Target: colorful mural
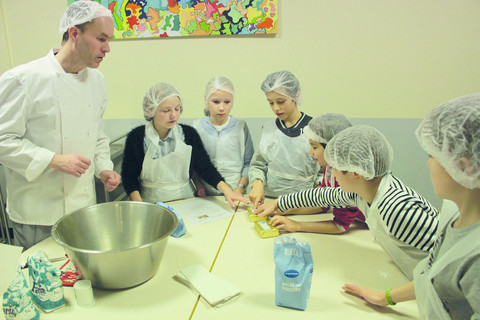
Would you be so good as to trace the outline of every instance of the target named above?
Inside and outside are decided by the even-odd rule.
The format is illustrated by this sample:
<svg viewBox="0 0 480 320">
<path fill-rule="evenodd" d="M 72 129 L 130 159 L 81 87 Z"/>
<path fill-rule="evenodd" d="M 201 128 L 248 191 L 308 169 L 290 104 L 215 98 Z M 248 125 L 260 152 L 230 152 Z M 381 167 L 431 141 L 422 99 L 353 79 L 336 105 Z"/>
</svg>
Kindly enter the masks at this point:
<svg viewBox="0 0 480 320">
<path fill-rule="evenodd" d="M 115 30 L 114 39 L 133 38 L 198 36 L 271 34 L 277 33 L 278 0 L 182 0 L 178 1 L 168 0 L 95 0 L 112 11 L 114 19 Z M 76 0 L 68 0 L 69 5 Z"/>
</svg>

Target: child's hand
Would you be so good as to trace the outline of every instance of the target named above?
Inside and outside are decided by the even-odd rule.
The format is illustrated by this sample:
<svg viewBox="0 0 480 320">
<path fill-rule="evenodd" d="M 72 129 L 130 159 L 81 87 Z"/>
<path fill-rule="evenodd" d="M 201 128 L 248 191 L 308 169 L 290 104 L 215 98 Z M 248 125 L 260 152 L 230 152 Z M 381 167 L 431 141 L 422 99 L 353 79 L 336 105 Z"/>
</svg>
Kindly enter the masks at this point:
<svg viewBox="0 0 480 320">
<path fill-rule="evenodd" d="M 253 205 L 254 205 L 253 209 L 256 210 L 259 205 L 264 203 L 265 197 L 262 181 L 258 180 L 257 180 L 252 184 L 252 188 L 249 194 L 249 198 Z"/>
<path fill-rule="evenodd" d="M 196 191 L 195 195 L 198 197 L 204 198 L 207 196 L 206 193 L 205 186 L 201 183 L 199 178 L 195 171 L 193 171 L 192 176 L 192 180 L 193 180 Z"/>
<path fill-rule="evenodd" d="M 196 196 L 199 197 L 204 198 L 208 195 L 206 195 L 206 191 L 204 185 L 200 183 L 196 185 Z"/>
<path fill-rule="evenodd" d="M 276 215 L 271 219 L 270 220 L 270 224 L 278 229 L 283 229 L 289 232 L 296 232 L 300 231 L 301 224 L 300 223 L 283 216 Z"/>
<path fill-rule="evenodd" d="M 387 306 L 388 304 L 386 300 L 385 292 L 381 292 L 370 289 L 365 287 L 361 287 L 357 285 L 353 284 L 345 284 L 341 287 L 346 293 L 362 298 L 368 302 L 372 304 L 377 305 L 383 307 Z"/>
<path fill-rule="evenodd" d="M 232 209 L 235 209 L 237 207 L 238 203 L 238 201 L 242 202 L 248 205 L 250 204 L 250 201 L 246 198 L 233 191 L 230 190 L 225 192 L 224 191 L 224 195 L 226 200 L 230 205 Z"/>
<path fill-rule="evenodd" d="M 233 191 L 233 194 L 237 197 L 242 197 L 243 199 L 243 195 L 242 191 L 238 190 L 240 189 L 238 187 L 237 189 Z"/>
<path fill-rule="evenodd" d="M 285 215 L 289 215 L 296 214 L 296 209 L 290 209 L 284 212 L 280 211 L 280 208 L 279 210 L 278 208 L 273 211 L 273 214 L 282 216 Z"/>
<path fill-rule="evenodd" d="M 259 215 L 257 216 L 262 217 L 273 214 L 275 210 L 279 209 L 278 208 L 277 205 L 277 200 L 275 200 L 263 204 L 257 207 L 259 208 L 255 209 L 254 209 L 253 213 Z"/>
</svg>

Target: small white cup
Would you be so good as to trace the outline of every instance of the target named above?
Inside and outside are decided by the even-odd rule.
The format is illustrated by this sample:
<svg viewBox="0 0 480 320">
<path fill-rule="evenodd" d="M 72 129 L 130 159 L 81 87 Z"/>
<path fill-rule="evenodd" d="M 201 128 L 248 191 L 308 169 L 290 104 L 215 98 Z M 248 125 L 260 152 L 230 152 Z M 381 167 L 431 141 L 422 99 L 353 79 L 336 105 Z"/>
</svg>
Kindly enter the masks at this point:
<svg viewBox="0 0 480 320">
<path fill-rule="evenodd" d="M 77 306 L 82 307 L 89 307 L 94 305 L 95 303 L 93 292 L 90 280 L 80 280 L 75 283 L 73 287 L 74 287 L 75 297 L 76 295 Z"/>
</svg>

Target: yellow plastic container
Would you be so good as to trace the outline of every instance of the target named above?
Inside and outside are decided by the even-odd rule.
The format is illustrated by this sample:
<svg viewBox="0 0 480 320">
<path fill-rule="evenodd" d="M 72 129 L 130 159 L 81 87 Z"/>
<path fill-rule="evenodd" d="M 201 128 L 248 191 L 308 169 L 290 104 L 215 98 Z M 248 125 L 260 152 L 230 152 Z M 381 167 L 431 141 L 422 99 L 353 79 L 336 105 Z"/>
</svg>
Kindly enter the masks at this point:
<svg viewBox="0 0 480 320">
<path fill-rule="evenodd" d="M 255 221 L 254 226 L 255 230 L 260 237 L 263 238 L 275 237 L 279 236 L 279 230 L 274 227 L 273 227 L 266 221 Z"/>
<path fill-rule="evenodd" d="M 267 217 L 266 216 L 262 217 L 260 217 L 252 212 L 251 208 L 249 206 L 247 209 L 249 217 L 249 221 L 251 222 L 260 221 L 266 221 L 267 219 Z"/>
</svg>

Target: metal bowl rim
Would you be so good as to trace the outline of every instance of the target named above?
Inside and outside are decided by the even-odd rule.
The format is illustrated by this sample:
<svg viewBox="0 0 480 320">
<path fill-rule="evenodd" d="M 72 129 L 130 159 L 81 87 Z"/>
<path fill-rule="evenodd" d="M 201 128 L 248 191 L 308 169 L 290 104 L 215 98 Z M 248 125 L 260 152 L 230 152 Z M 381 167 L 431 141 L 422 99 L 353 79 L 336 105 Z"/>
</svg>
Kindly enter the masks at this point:
<svg viewBox="0 0 480 320">
<path fill-rule="evenodd" d="M 170 210 L 168 208 L 162 207 L 168 211 L 174 219 L 174 223 L 172 228 L 162 237 L 151 242 L 144 244 L 140 246 L 118 249 L 105 251 L 81 249 L 76 247 L 71 246 L 62 241 L 56 234 L 56 230 L 58 225 L 65 219 L 71 215 L 79 211 L 99 206 L 103 206 L 109 203 L 129 203 L 145 205 L 150 206 L 158 206 L 155 204 L 145 202 L 135 201 L 119 201 L 117 202 L 110 202 L 97 204 L 82 208 L 76 210 L 60 218 L 52 227 L 51 231 L 51 235 L 54 241 L 61 246 L 65 248 L 74 252 L 83 253 L 105 254 L 110 253 L 119 253 L 142 248 L 149 247 L 156 243 L 161 241 L 170 236 L 175 230 L 178 224 L 178 219 L 176 215 Z"/>
</svg>

